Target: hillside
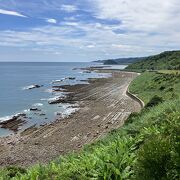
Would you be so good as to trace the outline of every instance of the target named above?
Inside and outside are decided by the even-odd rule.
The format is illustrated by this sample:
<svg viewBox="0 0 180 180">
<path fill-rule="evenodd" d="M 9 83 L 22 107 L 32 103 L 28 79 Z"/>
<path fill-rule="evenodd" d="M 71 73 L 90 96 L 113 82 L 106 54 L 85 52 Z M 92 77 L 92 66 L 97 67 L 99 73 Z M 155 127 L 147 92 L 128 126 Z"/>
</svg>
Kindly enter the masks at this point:
<svg viewBox="0 0 180 180">
<path fill-rule="evenodd" d="M 104 65 L 117 65 L 118 63 L 116 61 L 112 60 L 108 60 L 104 62 Z"/>
<path fill-rule="evenodd" d="M 108 64 L 111 65 L 113 61 L 113 64 L 117 63 L 115 64 L 129 64 L 139 61 L 143 59 L 143 57 L 136 57 L 134 58 L 125 58 L 111 59 L 103 60 L 93 61 L 97 63 L 102 63 L 108 65 Z"/>
<path fill-rule="evenodd" d="M 132 64 L 131 64 L 125 69 L 133 70 L 133 69 L 153 70 L 167 69 L 170 70 L 180 70 L 180 51 L 167 51 L 162 53 L 161 53 L 157 55 L 147 57 L 142 59 L 142 61 L 136 62 Z"/>
</svg>

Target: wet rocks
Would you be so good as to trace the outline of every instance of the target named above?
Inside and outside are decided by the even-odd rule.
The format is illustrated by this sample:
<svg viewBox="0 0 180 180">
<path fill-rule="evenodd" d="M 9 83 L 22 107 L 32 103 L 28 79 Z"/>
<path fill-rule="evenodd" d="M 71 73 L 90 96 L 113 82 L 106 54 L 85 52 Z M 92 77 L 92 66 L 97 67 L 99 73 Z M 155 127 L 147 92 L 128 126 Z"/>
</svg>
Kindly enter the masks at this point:
<svg viewBox="0 0 180 180">
<path fill-rule="evenodd" d="M 68 77 L 67 79 L 71 80 L 75 80 L 77 78 L 73 77 Z"/>
<path fill-rule="evenodd" d="M 55 104 L 64 103 L 68 103 L 72 104 L 73 102 L 73 94 L 71 93 L 72 94 L 69 93 L 66 97 L 65 95 L 54 97 L 55 98 L 50 98 L 48 102 L 50 104 Z"/>
<path fill-rule="evenodd" d="M 54 84 L 57 84 L 62 82 L 66 80 L 75 80 L 77 78 L 73 77 L 65 77 L 67 78 L 63 78 L 58 80 L 54 80 L 50 83 Z"/>
<path fill-rule="evenodd" d="M 53 84 L 60 83 L 64 81 L 65 80 L 61 79 L 59 80 L 53 80 L 51 83 Z"/>
<path fill-rule="evenodd" d="M 43 113 L 40 113 L 39 116 L 45 116 L 47 114 Z"/>
<path fill-rule="evenodd" d="M 89 70 L 84 70 L 83 73 L 91 73 L 91 71 Z"/>
<path fill-rule="evenodd" d="M 33 107 L 29 109 L 31 110 L 29 111 L 41 111 L 41 110 L 35 107 Z"/>
<path fill-rule="evenodd" d="M 17 114 L 9 118 L 8 120 L 1 122 L 0 123 L 1 128 L 3 128 L 11 130 L 15 132 L 16 132 L 18 131 L 20 126 L 22 126 L 25 122 L 26 114 L 22 113 L 18 113 L 20 114 Z"/>
<path fill-rule="evenodd" d="M 64 97 L 57 97 L 48 101 L 49 104 L 55 104 L 62 103 L 66 103 L 66 98 Z"/>
<path fill-rule="evenodd" d="M 29 90 L 37 88 L 43 87 L 43 85 L 34 84 L 29 86 L 28 86 L 22 89 Z"/>
</svg>

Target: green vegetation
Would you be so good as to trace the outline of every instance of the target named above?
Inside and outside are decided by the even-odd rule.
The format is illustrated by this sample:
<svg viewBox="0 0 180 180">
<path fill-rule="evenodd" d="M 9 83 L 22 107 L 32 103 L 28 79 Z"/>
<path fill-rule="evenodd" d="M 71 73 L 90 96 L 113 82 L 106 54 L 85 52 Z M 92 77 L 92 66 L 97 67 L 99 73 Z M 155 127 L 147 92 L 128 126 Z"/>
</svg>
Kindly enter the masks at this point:
<svg viewBox="0 0 180 180">
<path fill-rule="evenodd" d="M 165 70 L 180 70 L 180 51 L 167 51 L 158 55 L 146 57 L 141 61 L 139 61 L 129 65 L 126 69 L 131 70 L 135 70 L 133 69 L 140 70 Z"/>
<path fill-rule="evenodd" d="M 117 65 L 118 63 L 116 61 L 112 60 L 108 60 L 104 62 L 104 65 Z"/>
<path fill-rule="evenodd" d="M 113 61 L 116 62 L 116 63 L 121 65 L 124 64 L 126 65 L 129 64 L 139 61 L 143 59 L 143 57 L 137 57 L 133 58 L 123 58 L 113 59 L 101 60 L 95 61 L 93 62 L 100 63 L 108 64 L 109 61 Z"/>
<path fill-rule="evenodd" d="M 16 180 L 43 180 L 47 179 L 68 180 L 86 180 L 95 179 L 99 180 L 103 179 L 108 180 L 130 180 L 175 180 L 180 179 L 180 97 L 180 74 L 178 73 L 163 71 L 158 72 L 145 72 L 136 78 L 130 85 L 130 92 L 134 93 L 144 101 L 146 105 L 144 109 L 139 113 L 132 113 L 122 128 L 115 130 L 110 133 L 103 139 L 85 147 L 81 152 L 60 157 L 46 165 L 37 165 L 26 170 L 18 167 L 7 167 L 0 170 L 0 179 L 5 180 L 13 179 Z"/>
<path fill-rule="evenodd" d="M 176 75 L 180 74 L 180 70 L 159 70 L 158 72 L 166 74 L 176 74 Z"/>
<path fill-rule="evenodd" d="M 140 97 L 146 103 L 148 103 L 154 95 L 161 97 L 164 100 L 170 100 L 176 98 L 176 99 L 180 97 L 180 75 L 178 74 L 166 74 L 154 72 L 146 72 L 136 78 L 131 84 L 129 90 L 130 88 L 130 91 Z"/>
</svg>

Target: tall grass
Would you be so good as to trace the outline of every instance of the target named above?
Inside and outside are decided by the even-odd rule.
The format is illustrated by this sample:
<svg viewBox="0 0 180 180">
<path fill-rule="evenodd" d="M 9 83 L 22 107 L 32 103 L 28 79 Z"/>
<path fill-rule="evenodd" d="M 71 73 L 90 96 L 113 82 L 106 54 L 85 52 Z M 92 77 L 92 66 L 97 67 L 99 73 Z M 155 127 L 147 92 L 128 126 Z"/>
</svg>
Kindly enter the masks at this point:
<svg viewBox="0 0 180 180">
<path fill-rule="evenodd" d="M 152 97 L 156 95 L 163 98 L 165 100 L 176 99 L 180 97 L 180 74 L 165 74 L 154 72 L 145 72 L 139 76 L 131 83 L 130 88 L 129 88 L 132 93 L 136 94 L 146 103 L 148 103 Z"/>
</svg>

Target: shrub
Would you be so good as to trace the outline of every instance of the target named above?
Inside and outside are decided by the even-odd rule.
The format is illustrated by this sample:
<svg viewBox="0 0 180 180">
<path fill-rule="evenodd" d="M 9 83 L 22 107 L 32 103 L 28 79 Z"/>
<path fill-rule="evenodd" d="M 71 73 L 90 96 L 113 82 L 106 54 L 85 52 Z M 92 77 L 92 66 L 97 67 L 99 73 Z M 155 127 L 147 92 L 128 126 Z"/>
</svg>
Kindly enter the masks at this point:
<svg viewBox="0 0 180 180">
<path fill-rule="evenodd" d="M 147 108 L 152 107 L 158 105 L 158 104 L 163 102 L 163 98 L 156 95 L 152 97 L 150 101 L 146 104 L 145 108 Z"/>
<path fill-rule="evenodd" d="M 165 89 L 165 86 L 162 86 L 158 89 L 162 91 Z"/>
<path fill-rule="evenodd" d="M 170 92 L 174 91 L 174 89 L 175 88 L 171 87 L 166 90 Z"/>
<path fill-rule="evenodd" d="M 7 175 L 8 176 L 11 178 L 14 177 L 19 174 L 25 174 L 26 172 L 26 170 L 24 168 L 20 167 L 12 166 L 10 166 L 6 168 L 7 172 L 8 172 Z"/>
<path fill-rule="evenodd" d="M 139 113 L 137 112 L 132 112 L 128 118 L 125 122 L 125 125 L 132 123 L 139 115 Z"/>
<path fill-rule="evenodd" d="M 143 146 L 140 149 L 137 154 L 137 161 L 135 165 L 135 175 L 136 179 L 150 180 L 154 180 L 167 179 L 168 170 L 168 166 L 170 162 L 171 158 L 171 147 L 172 149 L 170 142 L 168 138 L 164 138 L 160 136 L 159 137 L 157 136 L 158 137 L 153 137 L 153 138 L 145 142 Z"/>
</svg>

